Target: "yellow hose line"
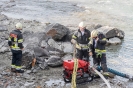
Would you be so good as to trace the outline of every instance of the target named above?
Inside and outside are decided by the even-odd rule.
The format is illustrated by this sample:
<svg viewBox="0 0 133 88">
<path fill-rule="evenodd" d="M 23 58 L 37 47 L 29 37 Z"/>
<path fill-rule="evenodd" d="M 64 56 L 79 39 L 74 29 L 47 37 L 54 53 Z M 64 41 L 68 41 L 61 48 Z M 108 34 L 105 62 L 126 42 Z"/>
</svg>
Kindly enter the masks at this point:
<svg viewBox="0 0 133 88">
<path fill-rule="evenodd" d="M 73 52 L 74 65 L 72 77 L 71 84 L 71 88 L 76 88 L 76 78 L 78 66 L 78 60 L 79 59 L 75 58 L 76 48 L 74 45 L 74 54 Z"/>
<path fill-rule="evenodd" d="M 71 88 L 76 88 L 76 78 L 78 65 L 78 59 L 74 58 L 74 67 L 72 77 L 72 82 L 71 80 L 72 84 L 71 82 Z"/>
</svg>

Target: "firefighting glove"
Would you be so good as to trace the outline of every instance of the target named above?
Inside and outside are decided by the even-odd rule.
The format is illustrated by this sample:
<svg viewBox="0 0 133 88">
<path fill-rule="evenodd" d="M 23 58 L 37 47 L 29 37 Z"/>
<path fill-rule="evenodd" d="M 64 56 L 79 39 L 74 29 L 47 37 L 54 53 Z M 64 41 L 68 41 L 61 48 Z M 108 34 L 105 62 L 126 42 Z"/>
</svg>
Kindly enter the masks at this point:
<svg viewBox="0 0 133 88">
<path fill-rule="evenodd" d="M 77 44 L 77 41 L 73 39 L 70 41 L 74 44 Z"/>
</svg>

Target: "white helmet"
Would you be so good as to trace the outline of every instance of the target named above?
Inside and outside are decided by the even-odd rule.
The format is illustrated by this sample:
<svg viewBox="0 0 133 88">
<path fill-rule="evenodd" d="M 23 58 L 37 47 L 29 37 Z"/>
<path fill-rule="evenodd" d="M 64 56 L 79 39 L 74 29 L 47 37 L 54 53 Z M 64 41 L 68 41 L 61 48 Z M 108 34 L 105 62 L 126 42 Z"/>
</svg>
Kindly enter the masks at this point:
<svg viewBox="0 0 133 88">
<path fill-rule="evenodd" d="M 85 22 L 81 22 L 78 24 L 80 25 L 78 26 L 83 28 L 87 26 L 83 23 Z"/>
<path fill-rule="evenodd" d="M 94 30 L 91 32 L 91 36 L 92 38 L 97 37 L 98 33 L 98 31 L 96 30 Z"/>
<path fill-rule="evenodd" d="M 22 24 L 21 23 L 17 23 L 16 25 L 16 29 L 22 29 Z"/>
</svg>

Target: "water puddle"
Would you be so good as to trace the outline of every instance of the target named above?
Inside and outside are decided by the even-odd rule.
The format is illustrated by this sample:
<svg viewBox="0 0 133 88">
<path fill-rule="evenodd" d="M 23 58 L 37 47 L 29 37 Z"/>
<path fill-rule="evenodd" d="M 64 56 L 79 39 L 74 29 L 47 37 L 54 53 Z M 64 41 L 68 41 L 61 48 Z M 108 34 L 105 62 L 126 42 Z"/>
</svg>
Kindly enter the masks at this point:
<svg viewBox="0 0 133 88">
<path fill-rule="evenodd" d="M 62 79 L 50 79 L 50 80 L 45 82 L 47 87 L 55 87 L 53 88 L 59 87 L 57 88 L 62 87 L 62 88 L 70 86 L 70 83 L 66 84 Z"/>
</svg>

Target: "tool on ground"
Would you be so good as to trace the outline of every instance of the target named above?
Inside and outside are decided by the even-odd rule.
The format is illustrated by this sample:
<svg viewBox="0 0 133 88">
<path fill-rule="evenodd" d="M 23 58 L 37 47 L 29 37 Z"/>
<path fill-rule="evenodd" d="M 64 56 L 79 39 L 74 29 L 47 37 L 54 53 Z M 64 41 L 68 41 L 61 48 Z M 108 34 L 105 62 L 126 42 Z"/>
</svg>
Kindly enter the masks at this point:
<svg viewBox="0 0 133 88">
<path fill-rule="evenodd" d="M 34 48 L 33 46 L 33 59 L 31 64 L 32 70 L 34 69 L 36 62 L 36 57 L 37 59 Z"/>
</svg>

